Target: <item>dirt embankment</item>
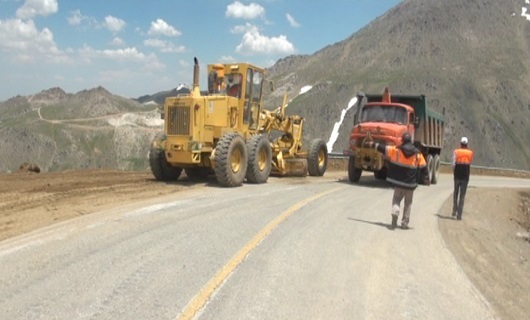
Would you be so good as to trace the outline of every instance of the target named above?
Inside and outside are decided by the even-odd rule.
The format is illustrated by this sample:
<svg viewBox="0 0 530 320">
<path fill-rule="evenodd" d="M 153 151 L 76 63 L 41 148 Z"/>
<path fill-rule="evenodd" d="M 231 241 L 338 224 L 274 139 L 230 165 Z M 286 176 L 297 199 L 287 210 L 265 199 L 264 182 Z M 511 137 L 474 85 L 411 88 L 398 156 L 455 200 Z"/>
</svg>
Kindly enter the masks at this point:
<svg viewBox="0 0 530 320">
<path fill-rule="evenodd" d="M 36 173 L 25 170 L 10 174 L 0 174 L 0 240 L 15 236 L 61 221 L 141 200 L 168 194 L 196 186 L 185 180 L 172 183 L 163 183 L 155 181 L 150 172 L 121 171 L 113 170 L 93 170 L 71 171 L 48 173 Z"/>
</svg>

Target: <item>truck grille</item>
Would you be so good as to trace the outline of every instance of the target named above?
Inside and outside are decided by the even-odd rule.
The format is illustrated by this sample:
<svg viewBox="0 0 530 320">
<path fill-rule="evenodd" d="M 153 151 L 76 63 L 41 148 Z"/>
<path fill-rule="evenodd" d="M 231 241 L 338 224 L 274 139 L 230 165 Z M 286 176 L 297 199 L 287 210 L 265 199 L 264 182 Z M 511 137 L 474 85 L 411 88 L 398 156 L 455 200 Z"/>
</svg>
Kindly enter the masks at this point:
<svg viewBox="0 0 530 320">
<path fill-rule="evenodd" d="M 168 122 L 167 127 L 167 131 L 169 135 L 189 135 L 190 129 L 190 111 L 189 107 L 170 107 L 168 111 L 168 117 L 167 115 Z"/>
</svg>

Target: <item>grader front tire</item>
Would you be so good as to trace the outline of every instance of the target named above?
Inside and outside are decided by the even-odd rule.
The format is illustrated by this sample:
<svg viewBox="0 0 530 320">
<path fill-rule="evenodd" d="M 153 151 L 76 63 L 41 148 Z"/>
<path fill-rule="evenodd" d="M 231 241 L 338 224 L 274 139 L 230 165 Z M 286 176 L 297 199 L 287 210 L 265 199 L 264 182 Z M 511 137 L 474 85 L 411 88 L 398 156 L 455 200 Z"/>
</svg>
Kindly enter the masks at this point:
<svg viewBox="0 0 530 320">
<path fill-rule="evenodd" d="M 228 133 L 223 135 L 217 144 L 215 154 L 215 163 L 214 170 L 217 180 L 222 187 L 234 187 L 241 186 L 246 175 L 247 167 L 247 152 L 245 142 L 239 134 L 235 133 Z"/>
<path fill-rule="evenodd" d="M 173 181 L 178 180 L 182 172 L 182 168 L 172 166 L 167 162 L 164 149 L 161 148 L 160 145 L 165 139 L 165 135 L 162 133 L 158 133 L 154 138 L 152 142 L 149 154 L 149 162 L 151 170 L 156 180 L 161 181 Z"/>
<path fill-rule="evenodd" d="M 324 141 L 320 139 L 315 139 L 311 141 L 308 150 L 308 154 L 307 158 L 308 166 L 308 172 L 310 176 L 323 176 L 327 168 L 328 156 L 328 152 L 327 147 Z"/>
</svg>

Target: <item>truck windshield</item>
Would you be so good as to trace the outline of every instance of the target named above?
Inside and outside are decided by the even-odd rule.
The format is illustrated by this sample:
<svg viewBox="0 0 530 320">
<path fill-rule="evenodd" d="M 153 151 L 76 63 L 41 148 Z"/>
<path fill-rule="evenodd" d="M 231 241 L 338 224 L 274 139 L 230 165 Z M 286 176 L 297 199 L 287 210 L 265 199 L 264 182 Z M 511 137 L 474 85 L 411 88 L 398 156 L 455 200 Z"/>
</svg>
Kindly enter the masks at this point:
<svg viewBox="0 0 530 320">
<path fill-rule="evenodd" d="M 407 124 L 407 110 L 401 107 L 397 106 L 389 106 L 373 105 L 365 106 L 362 110 L 360 122 L 386 122 L 403 124 Z"/>
</svg>

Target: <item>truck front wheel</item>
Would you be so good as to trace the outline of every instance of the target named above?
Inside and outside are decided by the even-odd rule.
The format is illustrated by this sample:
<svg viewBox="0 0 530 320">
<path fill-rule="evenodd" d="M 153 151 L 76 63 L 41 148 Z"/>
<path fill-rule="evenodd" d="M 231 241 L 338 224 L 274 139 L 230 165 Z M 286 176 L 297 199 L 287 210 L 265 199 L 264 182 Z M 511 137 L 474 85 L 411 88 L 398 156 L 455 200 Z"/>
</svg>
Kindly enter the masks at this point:
<svg viewBox="0 0 530 320">
<path fill-rule="evenodd" d="M 358 168 L 355 167 L 355 160 L 353 156 L 350 156 L 348 162 L 348 177 L 350 182 L 358 182 L 360 179 L 362 173 L 362 169 Z"/>
<path fill-rule="evenodd" d="M 374 175 L 375 179 L 380 180 L 385 180 L 387 175 L 386 167 L 384 167 L 380 170 L 378 170 L 374 171 Z"/>
</svg>

